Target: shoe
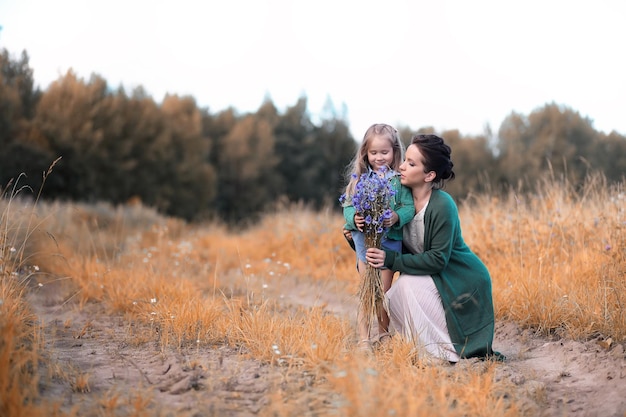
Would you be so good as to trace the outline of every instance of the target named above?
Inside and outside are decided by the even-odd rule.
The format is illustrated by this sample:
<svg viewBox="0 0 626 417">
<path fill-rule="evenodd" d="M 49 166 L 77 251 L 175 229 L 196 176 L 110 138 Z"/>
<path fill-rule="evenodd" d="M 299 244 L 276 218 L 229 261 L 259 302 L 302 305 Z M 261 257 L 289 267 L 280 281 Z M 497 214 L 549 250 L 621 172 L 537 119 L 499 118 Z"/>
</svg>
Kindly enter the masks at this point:
<svg viewBox="0 0 626 417">
<path fill-rule="evenodd" d="M 379 344 L 383 344 L 388 342 L 391 341 L 392 336 L 391 335 L 389 332 L 384 332 L 378 335 L 378 342 Z"/>
<path fill-rule="evenodd" d="M 357 344 L 357 350 L 367 353 L 372 353 L 373 351 L 371 342 L 367 339 L 366 339 L 359 341 Z"/>
<path fill-rule="evenodd" d="M 377 337 L 375 343 L 376 347 L 380 347 L 391 341 L 392 335 L 388 332 L 381 332 Z"/>
</svg>

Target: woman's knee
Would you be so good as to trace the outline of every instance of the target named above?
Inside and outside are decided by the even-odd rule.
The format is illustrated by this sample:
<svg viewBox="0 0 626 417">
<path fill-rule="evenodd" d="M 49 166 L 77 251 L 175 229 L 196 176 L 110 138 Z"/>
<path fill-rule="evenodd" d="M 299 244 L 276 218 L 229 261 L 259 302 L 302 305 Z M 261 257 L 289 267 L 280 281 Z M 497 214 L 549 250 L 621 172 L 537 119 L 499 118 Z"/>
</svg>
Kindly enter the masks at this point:
<svg viewBox="0 0 626 417">
<path fill-rule="evenodd" d="M 409 280 L 404 277 L 400 276 L 400 278 L 395 281 L 392 285 L 393 289 L 394 287 L 394 292 L 403 293 L 410 290 L 410 283 L 407 281 Z"/>
</svg>

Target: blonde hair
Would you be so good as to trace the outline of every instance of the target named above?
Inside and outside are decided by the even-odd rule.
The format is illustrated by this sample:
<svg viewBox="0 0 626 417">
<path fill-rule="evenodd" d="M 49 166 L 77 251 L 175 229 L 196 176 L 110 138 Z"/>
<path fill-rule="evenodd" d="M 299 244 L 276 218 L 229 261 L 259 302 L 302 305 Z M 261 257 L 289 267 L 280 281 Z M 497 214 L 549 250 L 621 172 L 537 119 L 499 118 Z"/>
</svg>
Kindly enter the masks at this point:
<svg viewBox="0 0 626 417">
<path fill-rule="evenodd" d="M 381 137 L 388 140 L 392 146 L 393 154 L 393 160 L 389 169 L 398 171 L 403 160 L 404 148 L 399 136 L 397 129 L 387 124 L 378 123 L 370 126 L 365 133 L 362 142 L 353 159 L 346 169 L 346 179 L 347 183 L 345 193 L 346 197 L 351 197 L 354 192 L 355 187 L 362 174 L 368 172 L 370 165 L 368 159 L 368 151 L 371 141 L 376 137 Z"/>
</svg>

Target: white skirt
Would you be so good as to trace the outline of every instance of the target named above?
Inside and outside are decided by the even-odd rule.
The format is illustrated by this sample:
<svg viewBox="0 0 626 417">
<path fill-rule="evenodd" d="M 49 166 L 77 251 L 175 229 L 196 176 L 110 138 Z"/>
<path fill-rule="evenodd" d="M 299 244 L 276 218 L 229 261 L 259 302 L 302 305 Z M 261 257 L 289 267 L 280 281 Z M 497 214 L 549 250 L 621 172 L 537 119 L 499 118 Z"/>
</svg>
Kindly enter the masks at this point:
<svg viewBox="0 0 626 417">
<path fill-rule="evenodd" d="M 420 346 L 435 357 L 457 363 L 459 357 L 451 341 L 447 327 L 444 311 L 440 296 L 434 283 L 430 276 L 421 276 L 402 274 L 386 293 L 389 303 L 389 313 L 391 329 L 408 340 Z"/>
</svg>

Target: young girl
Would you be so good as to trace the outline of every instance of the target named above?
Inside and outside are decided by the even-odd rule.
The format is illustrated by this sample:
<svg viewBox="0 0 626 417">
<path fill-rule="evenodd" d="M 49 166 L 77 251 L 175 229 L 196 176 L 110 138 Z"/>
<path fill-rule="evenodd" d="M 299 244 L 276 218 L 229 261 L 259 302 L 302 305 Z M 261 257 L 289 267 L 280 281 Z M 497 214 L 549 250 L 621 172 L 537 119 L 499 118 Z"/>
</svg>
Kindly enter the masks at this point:
<svg viewBox="0 0 626 417">
<path fill-rule="evenodd" d="M 346 221 L 344 228 L 350 231 L 357 257 L 357 270 L 362 274 L 365 270 L 367 262 L 365 256 L 366 250 L 363 229 L 366 221 L 361 213 L 357 213 L 352 201 L 356 186 L 362 174 L 378 175 L 382 168 L 386 168 L 383 175 L 390 181 L 395 192 L 390 204 L 391 216 L 383 222 L 384 227 L 388 230 L 382 241 L 382 248 L 402 252 L 402 227 L 414 217 L 415 210 L 411 193 L 409 189 L 401 185 L 398 171 L 403 159 L 403 147 L 396 129 L 386 124 L 374 124 L 367 129 L 361 144 L 354 158 L 348 167 L 347 172 L 349 180 L 344 193 L 343 213 Z M 367 317 L 362 312 L 358 313 L 358 326 L 359 348 L 370 350 L 371 346 Z M 378 342 L 390 337 L 388 332 L 389 318 L 384 310 L 378 318 Z M 389 269 L 381 269 L 381 278 L 385 293 L 391 286 L 394 272 Z"/>
</svg>

